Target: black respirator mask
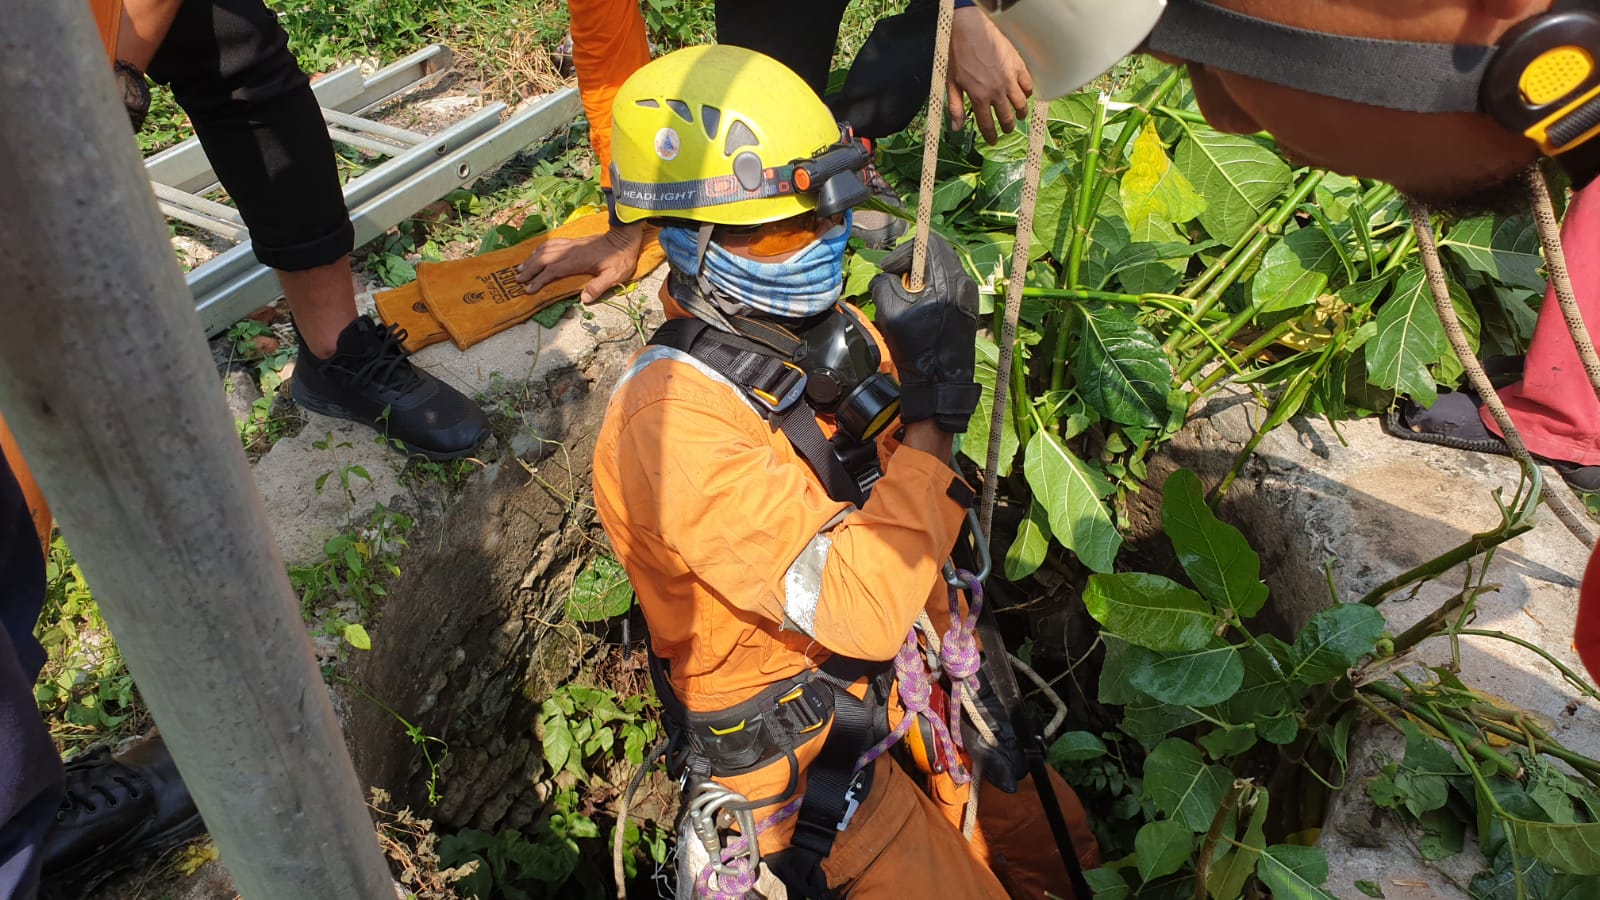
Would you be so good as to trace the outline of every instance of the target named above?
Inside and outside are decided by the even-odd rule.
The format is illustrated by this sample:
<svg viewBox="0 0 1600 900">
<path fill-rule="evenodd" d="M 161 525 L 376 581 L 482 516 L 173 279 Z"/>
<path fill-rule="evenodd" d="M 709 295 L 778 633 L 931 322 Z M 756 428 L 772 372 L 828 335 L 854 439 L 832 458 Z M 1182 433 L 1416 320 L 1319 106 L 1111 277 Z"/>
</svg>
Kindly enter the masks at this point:
<svg viewBox="0 0 1600 900">
<path fill-rule="evenodd" d="M 835 309 L 811 319 L 795 333 L 803 340 L 793 362 L 805 372 L 805 397 L 818 412 L 833 415 L 841 433 L 858 442 L 869 442 L 880 434 L 898 414 L 900 405 L 899 387 L 893 378 L 879 371 L 881 356 L 875 343 L 851 313 Z"/>
<path fill-rule="evenodd" d="M 1565 168 L 1577 187 L 1585 186 L 1600 173 L 1600 41 L 1600 0 L 1556 0 L 1550 10 L 1521 22 L 1494 46 L 1396 41 L 1337 35 L 1295 28 L 1230 11 L 1203 0 L 1166 0 L 1164 12 L 1155 0 L 979 0 L 997 24 L 1017 46 L 1046 96 L 1058 96 L 1080 88 L 1094 76 L 1084 77 L 1083 66 L 1056 61 L 1059 50 L 1011 33 L 1026 22 L 1034 34 L 1052 30 L 1048 22 L 1095 31 L 1093 6 L 1117 10 L 1102 15 L 1117 22 L 1135 13 L 1155 23 L 1140 48 L 1305 92 L 1378 107 L 1418 113 L 1486 113 L 1511 132 L 1525 136 Z M 1051 72 L 1070 67 L 1073 77 L 1053 78 Z M 1118 48 L 1126 46 L 1127 34 L 1118 33 Z"/>
</svg>

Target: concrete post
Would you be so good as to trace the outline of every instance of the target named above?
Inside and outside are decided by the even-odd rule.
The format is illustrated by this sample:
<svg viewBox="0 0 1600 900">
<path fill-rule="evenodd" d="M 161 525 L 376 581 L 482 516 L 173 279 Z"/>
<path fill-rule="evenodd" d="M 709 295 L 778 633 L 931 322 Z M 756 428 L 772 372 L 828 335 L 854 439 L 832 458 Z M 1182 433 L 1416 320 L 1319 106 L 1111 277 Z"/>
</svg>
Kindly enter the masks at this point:
<svg viewBox="0 0 1600 900">
<path fill-rule="evenodd" d="M 0 405 L 77 555 L 125 657 L 202 811 L 239 890 L 248 899 L 375 900 L 394 897 L 392 882 L 250 471 L 224 404 L 211 358 L 83 0 L 9 0 L 0 26 Z"/>
</svg>

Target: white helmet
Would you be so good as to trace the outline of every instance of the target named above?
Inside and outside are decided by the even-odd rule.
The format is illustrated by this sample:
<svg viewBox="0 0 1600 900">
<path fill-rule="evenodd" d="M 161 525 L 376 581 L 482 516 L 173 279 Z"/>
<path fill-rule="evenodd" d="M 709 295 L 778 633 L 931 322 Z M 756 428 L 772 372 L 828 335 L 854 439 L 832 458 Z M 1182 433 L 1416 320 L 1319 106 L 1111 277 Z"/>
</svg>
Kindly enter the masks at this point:
<svg viewBox="0 0 1600 900">
<path fill-rule="evenodd" d="M 1027 65 L 1035 86 L 1035 97 L 1053 99 L 1078 90 L 1101 75 L 1141 45 L 1164 13 L 1167 0 L 977 0 L 1001 32 L 1011 41 Z"/>
</svg>

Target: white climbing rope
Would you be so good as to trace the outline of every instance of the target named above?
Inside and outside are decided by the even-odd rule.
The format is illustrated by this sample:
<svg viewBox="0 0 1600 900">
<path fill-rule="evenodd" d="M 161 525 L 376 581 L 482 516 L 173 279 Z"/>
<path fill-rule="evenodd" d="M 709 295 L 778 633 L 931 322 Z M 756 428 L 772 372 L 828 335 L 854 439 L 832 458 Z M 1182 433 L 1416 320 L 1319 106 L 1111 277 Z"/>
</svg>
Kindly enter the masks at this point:
<svg viewBox="0 0 1600 900">
<path fill-rule="evenodd" d="M 1042 173 L 1043 152 L 1048 122 L 1048 102 L 1035 99 L 1031 107 L 1028 145 L 1014 249 L 1005 290 L 1005 303 L 998 347 L 998 357 L 986 460 L 983 476 L 980 522 L 982 534 L 987 537 L 990 533 L 997 496 L 999 463 L 1006 413 L 1011 401 L 1011 378 L 1017 329 L 1033 234 L 1033 222 Z"/>
<path fill-rule="evenodd" d="M 920 292 L 925 284 L 927 248 L 931 228 L 933 197 L 946 102 L 949 53 L 955 0 L 940 0 L 925 132 L 925 143 L 920 179 L 912 264 L 907 287 L 912 293 Z"/>
<path fill-rule="evenodd" d="M 1428 209 L 1414 201 L 1410 206 L 1410 214 L 1417 238 L 1419 251 L 1434 300 L 1434 304 L 1455 353 L 1466 372 L 1470 382 L 1501 429 L 1505 443 L 1519 462 L 1529 466 L 1537 464 L 1523 442 L 1500 397 L 1472 350 L 1450 297 L 1448 281 L 1438 251 Z M 1560 521 L 1587 547 L 1595 546 L 1595 539 L 1576 512 L 1558 495 L 1548 490 L 1543 493 L 1543 500 Z"/>
</svg>

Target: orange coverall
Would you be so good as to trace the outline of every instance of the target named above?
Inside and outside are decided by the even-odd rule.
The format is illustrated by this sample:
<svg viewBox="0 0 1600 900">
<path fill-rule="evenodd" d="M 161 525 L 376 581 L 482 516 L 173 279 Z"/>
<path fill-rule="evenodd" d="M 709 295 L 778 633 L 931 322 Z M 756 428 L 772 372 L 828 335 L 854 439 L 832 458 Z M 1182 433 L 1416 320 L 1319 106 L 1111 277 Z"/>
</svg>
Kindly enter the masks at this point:
<svg viewBox="0 0 1600 900">
<path fill-rule="evenodd" d="M 593 479 L 599 517 L 637 591 L 656 653 L 666 660 L 673 689 L 688 708 L 709 713 L 749 699 L 771 684 L 811 670 L 836 652 L 867 660 L 891 660 L 924 607 L 941 630 L 949 623 L 948 594 L 940 571 L 965 517 L 965 508 L 948 495 L 956 475 L 946 461 L 880 437 L 883 474 L 862 509 L 833 500 L 786 436 L 751 407 L 741 391 L 666 348 L 648 347 L 637 356 L 615 391 L 597 442 Z M 1030 781 L 1012 796 L 990 787 L 980 793 L 978 838 L 970 847 L 951 823 L 959 821 L 968 792 L 946 781 L 926 793 L 887 756 L 879 759 L 872 792 L 823 865 L 831 886 L 865 898 L 926 889 L 939 897 L 1072 897 L 1071 887 Z M 827 545 L 810 634 L 784 629 L 785 620 L 797 620 L 789 567 L 805 552 L 815 552 L 821 541 Z M 782 792 L 789 774 L 786 762 L 721 781 L 751 799 Z M 1085 866 L 1097 863 L 1096 845 L 1081 806 L 1068 787 L 1053 779 Z M 786 847 L 794 830 L 791 819 L 761 836 L 764 854 Z M 796 752 L 802 771 L 814 760 L 826 737 L 816 737 Z M 905 714 L 892 696 L 891 724 Z M 662 292 L 670 316 L 681 312 Z M 818 421 L 829 434 L 835 426 L 825 416 Z"/>
<path fill-rule="evenodd" d="M 610 185 L 610 139 L 612 124 L 612 102 L 619 87 L 634 72 L 650 61 L 650 50 L 645 22 L 637 0 L 575 0 L 569 3 L 570 28 L 573 46 L 573 61 L 578 77 L 581 99 L 590 128 L 590 143 L 599 165 L 599 179 L 603 188 Z"/>
</svg>

